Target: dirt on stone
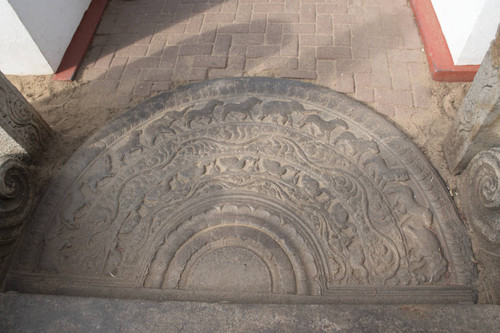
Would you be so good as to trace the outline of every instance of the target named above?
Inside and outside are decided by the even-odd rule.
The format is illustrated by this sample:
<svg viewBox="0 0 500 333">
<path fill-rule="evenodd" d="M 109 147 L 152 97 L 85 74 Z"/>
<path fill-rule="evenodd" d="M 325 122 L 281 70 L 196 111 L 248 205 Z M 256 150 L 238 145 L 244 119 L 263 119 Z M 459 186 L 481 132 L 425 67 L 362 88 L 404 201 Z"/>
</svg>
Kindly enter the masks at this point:
<svg viewBox="0 0 500 333">
<path fill-rule="evenodd" d="M 10 81 L 35 108 L 54 131 L 57 135 L 44 155 L 35 171 L 39 189 L 43 189 L 50 178 L 82 143 L 87 138 L 119 114 L 129 108 L 108 108 L 86 107 L 84 103 L 74 103 L 83 99 L 99 98 L 98 94 L 94 95 L 88 89 L 90 82 L 78 80 L 68 82 L 58 81 L 53 81 L 51 75 L 41 76 L 6 76 Z M 138 98 L 131 103 L 130 107 L 137 105 L 142 99 Z"/>
<path fill-rule="evenodd" d="M 472 83 L 452 83 L 431 81 L 429 85 L 431 89 L 432 99 L 433 105 L 427 110 L 423 110 L 408 117 L 404 115 L 397 114 L 393 120 L 398 127 L 422 150 L 430 162 L 434 166 L 450 188 L 456 187 L 456 177 L 449 172 L 444 155 L 442 145 L 452 125 L 458 110 L 471 84 Z"/>
</svg>

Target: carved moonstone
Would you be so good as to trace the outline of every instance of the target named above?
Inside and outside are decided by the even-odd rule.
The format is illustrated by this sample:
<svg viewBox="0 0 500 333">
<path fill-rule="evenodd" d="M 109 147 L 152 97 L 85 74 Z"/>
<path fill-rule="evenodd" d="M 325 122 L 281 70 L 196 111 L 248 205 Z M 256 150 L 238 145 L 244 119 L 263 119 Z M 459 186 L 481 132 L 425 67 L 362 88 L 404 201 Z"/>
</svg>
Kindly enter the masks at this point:
<svg viewBox="0 0 500 333">
<path fill-rule="evenodd" d="M 404 135 L 366 106 L 341 94 L 309 84 L 284 80 L 261 78 L 218 79 L 190 85 L 151 99 L 121 116 L 98 132 L 81 147 L 54 178 L 37 209 L 8 276 L 7 289 L 121 296 L 148 297 L 161 294 L 162 290 L 179 291 L 283 294 L 329 296 L 343 300 L 350 297 L 373 298 L 375 286 L 384 299 L 421 302 L 470 301 L 475 269 L 467 234 L 439 177 L 420 152 Z"/>
<path fill-rule="evenodd" d="M 460 191 L 464 196 L 463 200 L 464 212 L 473 229 L 478 240 L 477 245 L 479 248 L 479 256 L 484 265 L 483 279 L 488 300 L 494 303 L 500 303 L 500 188 L 500 148 L 493 148 L 483 151 L 475 156 L 462 176 L 461 187 Z"/>
</svg>

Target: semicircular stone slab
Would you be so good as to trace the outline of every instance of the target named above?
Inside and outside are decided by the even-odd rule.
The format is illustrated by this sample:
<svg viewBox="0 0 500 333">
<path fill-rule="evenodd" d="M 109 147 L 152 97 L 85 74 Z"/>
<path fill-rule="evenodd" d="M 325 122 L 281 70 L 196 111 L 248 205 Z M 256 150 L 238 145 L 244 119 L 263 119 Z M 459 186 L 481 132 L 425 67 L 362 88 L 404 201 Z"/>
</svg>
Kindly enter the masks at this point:
<svg viewBox="0 0 500 333">
<path fill-rule="evenodd" d="M 77 294 L 90 290 L 109 295 L 109 290 L 142 290 L 150 293 L 166 291 L 219 292 L 238 294 L 265 293 L 321 296 L 374 294 L 372 290 L 385 290 L 389 298 L 399 293 L 411 297 L 430 287 L 428 298 L 442 300 L 454 293 L 469 292 L 475 273 L 467 234 L 441 180 L 419 150 L 393 126 L 366 106 L 341 94 L 309 84 L 270 78 L 218 79 L 191 85 L 150 99 L 116 119 L 87 141 L 72 157 L 55 177 L 39 205 L 19 247 L 7 278 L 7 289 Z"/>
</svg>

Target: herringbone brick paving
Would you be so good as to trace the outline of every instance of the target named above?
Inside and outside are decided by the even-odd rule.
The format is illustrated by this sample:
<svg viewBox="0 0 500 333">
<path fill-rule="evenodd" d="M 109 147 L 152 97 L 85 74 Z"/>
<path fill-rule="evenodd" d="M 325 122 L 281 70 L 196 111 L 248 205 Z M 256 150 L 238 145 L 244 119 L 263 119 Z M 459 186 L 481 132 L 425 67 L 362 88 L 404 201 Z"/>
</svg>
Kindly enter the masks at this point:
<svg viewBox="0 0 500 333">
<path fill-rule="evenodd" d="M 425 56 L 411 9 L 406 0 L 138 0 L 134 1 L 111 0 L 109 4 L 79 73 L 81 80 L 91 81 L 85 90 L 94 94 L 96 98 L 80 100 L 89 106 L 110 107 L 126 107 L 135 96 L 145 97 L 181 84 L 213 78 L 259 75 L 305 80 L 343 92 L 371 105 L 379 112 L 392 116 L 396 113 L 414 113 L 430 107 L 430 90 L 421 76 L 428 75 Z"/>
</svg>

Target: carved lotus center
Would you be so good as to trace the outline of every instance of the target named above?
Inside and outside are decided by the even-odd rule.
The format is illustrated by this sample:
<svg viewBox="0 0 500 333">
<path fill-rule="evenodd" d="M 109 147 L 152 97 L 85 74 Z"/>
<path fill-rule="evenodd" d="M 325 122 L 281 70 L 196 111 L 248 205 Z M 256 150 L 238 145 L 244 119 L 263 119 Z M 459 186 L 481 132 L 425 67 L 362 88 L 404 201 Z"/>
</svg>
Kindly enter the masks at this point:
<svg viewBox="0 0 500 333">
<path fill-rule="evenodd" d="M 206 253 L 196 261 L 191 269 L 187 272 L 185 288 L 189 290 L 212 291 L 240 293 L 243 292 L 272 292 L 272 284 L 271 275 L 269 269 L 259 255 L 247 249 L 239 247 L 225 247 L 212 250 Z"/>
</svg>

